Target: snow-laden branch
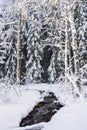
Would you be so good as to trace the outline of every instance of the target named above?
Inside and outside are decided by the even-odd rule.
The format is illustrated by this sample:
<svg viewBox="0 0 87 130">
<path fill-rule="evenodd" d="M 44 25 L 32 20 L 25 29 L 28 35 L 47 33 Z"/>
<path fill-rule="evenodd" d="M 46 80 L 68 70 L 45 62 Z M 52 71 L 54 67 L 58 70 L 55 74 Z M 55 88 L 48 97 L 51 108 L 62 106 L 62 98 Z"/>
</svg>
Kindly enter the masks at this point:
<svg viewBox="0 0 87 130">
<path fill-rule="evenodd" d="M 84 102 L 83 98 L 76 85 L 75 80 L 72 79 L 70 75 L 65 75 L 66 78 L 72 83 L 73 87 L 74 94 L 75 92 L 77 97 L 77 95 L 78 95 L 80 99 L 80 101 Z"/>
<path fill-rule="evenodd" d="M 18 20 L 16 21 L 5 23 L 2 25 L 12 25 L 18 23 Z"/>
</svg>

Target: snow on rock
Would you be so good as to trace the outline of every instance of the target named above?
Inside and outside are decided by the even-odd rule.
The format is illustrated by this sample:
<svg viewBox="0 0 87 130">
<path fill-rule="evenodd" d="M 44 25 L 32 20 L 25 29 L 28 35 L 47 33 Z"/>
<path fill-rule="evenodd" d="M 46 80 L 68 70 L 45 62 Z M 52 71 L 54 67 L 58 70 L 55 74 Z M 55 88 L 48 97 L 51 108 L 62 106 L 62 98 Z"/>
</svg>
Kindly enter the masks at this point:
<svg viewBox="0 0 87 130">
<path fill-rule="evenodd" d="M 44 127 L 46 123 L 42 122 L 42 123 L 31 125 L 33 126 L 20 127 L 19 127 L 8 129 L 5 130 L 41 130 L 43 127 L 44 129 Z"/>
<path fill-rule="evenodd" d="M 1 103 L 0 108 L 0 130 L 11 128 L 13 128 L 18 127 L 20 122 L 22 118 L 26 116 L 33 108 L 40 100 L 41 96 L 39 92 L 39 91 L 34 90 L 32 91 L 32 90 L 25 92 L 24 92 L 21 94 L 23 95 L 17 98 L 17 96 L 14 103 L 11 102 L 10 104 L 10 102 L 6 104 L 6 101 L 5 104 L 3 102 L 3 106 Z"/>
<path fill-rule="evenodd" d="M 87 130 L 87 104 L 74 104 L 76 105 L 68 106 L 67 106 L 63 108 L 54 115 L 52 119 L 42 130 Z"/>
</svg>

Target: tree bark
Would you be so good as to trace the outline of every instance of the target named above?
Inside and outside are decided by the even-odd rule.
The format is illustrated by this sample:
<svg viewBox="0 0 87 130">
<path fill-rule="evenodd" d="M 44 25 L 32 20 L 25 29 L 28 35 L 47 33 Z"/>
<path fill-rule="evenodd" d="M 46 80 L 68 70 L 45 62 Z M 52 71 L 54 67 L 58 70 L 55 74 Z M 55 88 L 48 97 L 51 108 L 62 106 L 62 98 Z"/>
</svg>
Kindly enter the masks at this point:
<svg viewBox="0 0 87 130">
<path fill-rule="evenodd" d="M 19 15 L 18 28 L 18 37 L 17 50 L 17 84 L 20 84 L 20 52 L 21 38 L 21 12 L 20 10 Z"/>
<path fill-rule="evenodd" d="M 65 49 L 65 78 L 67 74 L 68 76 L 69 74 L 69 66 L 68 62 L 69 54 L 69 47 L 68 34 L 68 30 L 67 26 L 68 22 L 66 18 L 65 17 L 66 21 L 65 19 L 66 24 L 65 22 L 66 26 L 66 30 L 65 33 L 66 31 L 66 36 Z"/>
</svg>

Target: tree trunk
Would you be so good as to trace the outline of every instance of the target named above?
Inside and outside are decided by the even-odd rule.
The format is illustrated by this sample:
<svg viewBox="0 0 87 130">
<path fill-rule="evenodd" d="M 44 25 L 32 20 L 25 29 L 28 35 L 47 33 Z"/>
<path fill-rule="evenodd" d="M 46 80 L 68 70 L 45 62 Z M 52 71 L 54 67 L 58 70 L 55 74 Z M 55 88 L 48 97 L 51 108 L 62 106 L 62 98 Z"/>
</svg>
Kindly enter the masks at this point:
<svg viewBox="0 0 87 130">
<path fill-rule="evenodd" d="M 17 84 L 20 84 L 20 51 L 21 37 L 21 11 L 20 11 L 18 25 L 18 37 L 17 50 Z"/>
<path fill-rule="evenodd" d="M 68 8 L 69 20 L 71 28 L 72 34 L 72 42 L 73 46 L 74 60 L 75 74 L 76 80 L 75 78 L 76 85 L 79 91 L 80 94 L 81 92 L 81 88 L 80 81 L 80 77 L 79 64 L 79 60 L 78 47 L 77 39 L 77 35 L 74 22 L 74 13 L 73 15 L 74 12 L 72 8 L 71 10 L 71 4 L 70 0 L 68 0 Z"/>
<path fill-rule="evenodd" d="M 65 49 L 65 79 L 67 74 L 68 76 L 69 74 L 69 66 L 68 62 L 69 54 L 69 47 L 68 34 L 68 30 L 67 26 L 68 22 L 66 17 L 66 24 L 65 22 L 66 26 L 66 36 Z"/>
</svg>

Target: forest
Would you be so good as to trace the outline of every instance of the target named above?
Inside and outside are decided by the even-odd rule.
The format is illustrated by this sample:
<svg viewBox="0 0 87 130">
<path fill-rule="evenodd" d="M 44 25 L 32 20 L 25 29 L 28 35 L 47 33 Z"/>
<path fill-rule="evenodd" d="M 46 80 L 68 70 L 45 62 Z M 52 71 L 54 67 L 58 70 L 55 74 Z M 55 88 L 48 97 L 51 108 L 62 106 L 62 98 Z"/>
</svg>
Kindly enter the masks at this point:
<svg viewBox="0 0 87 130">
<path fill-rule="evenodd" d="M 30 97 L 32 100 L 33 108 L 36 107 L 35 112 L 39 105 L 44 104 L 41 102 L 40 104 L 40 96 L 43 97 L 45 103 L 49 103 L 53 105 L 54 100 L 58 100 L 59 104 L 55 104 L 55 109 L 59 110 L 60 108 L 66 106 L 68 102 L 68 104 L 72 104 L 72 102 L 76 103 L 81 101 L 82 103 L 87 97 L 87 0 L 27 0 L 1 0 L 0 5 L 0 102 L 2 105 L 2 102 L 6 104 L 15 102 L 20 103 L 23 101 L 23 106 L 25 101 L 27 104 L 31 100 L 27 101 Z M 50 102 L 49 98 L 45 97 L 48 92 L 48 96 L 52 96 L 52 102 Z M 29 107 L 29 112 L 20 118 L 22 119 L 27 116 L 28 113 L 32 111 Z M 31 95 L 33 94 L 36 95 L 36 99 L 33 100 Z M 45 120 L 38 122 L 39 120 L 36 115 L 37 120 L 35 124 L 42 122 Z M 51 127 L 45 127 L 47 128 L 42 130 L 51 130 Z M 25 89 L 27 90 L 26 94 L 22 96 L 22 93 L 25 93 Z M 54 108 L 52 108 L 52 115 L 57 112 L 53 112 Z M 2 124 L 1 130 L 5 130 Z M 68 128 L 64 129 L 58 128 L 63 130 L 68 130 Z M 41 124 L 41 126 L 39 130 L 43 129 Z M 25 130 L 36 130 L 38 129 L 31 129 Z M 87 128 L 81 129 L 82 130 L 86 130 Z M 41 95 L 37 94 L 39 91 Z M 13 125 L 12 127 L 17 127 Z M 59 130 L 57 128 L 54 130 Z M 26 105 L 26 109 L 28 109 Z"/>
</svg>

